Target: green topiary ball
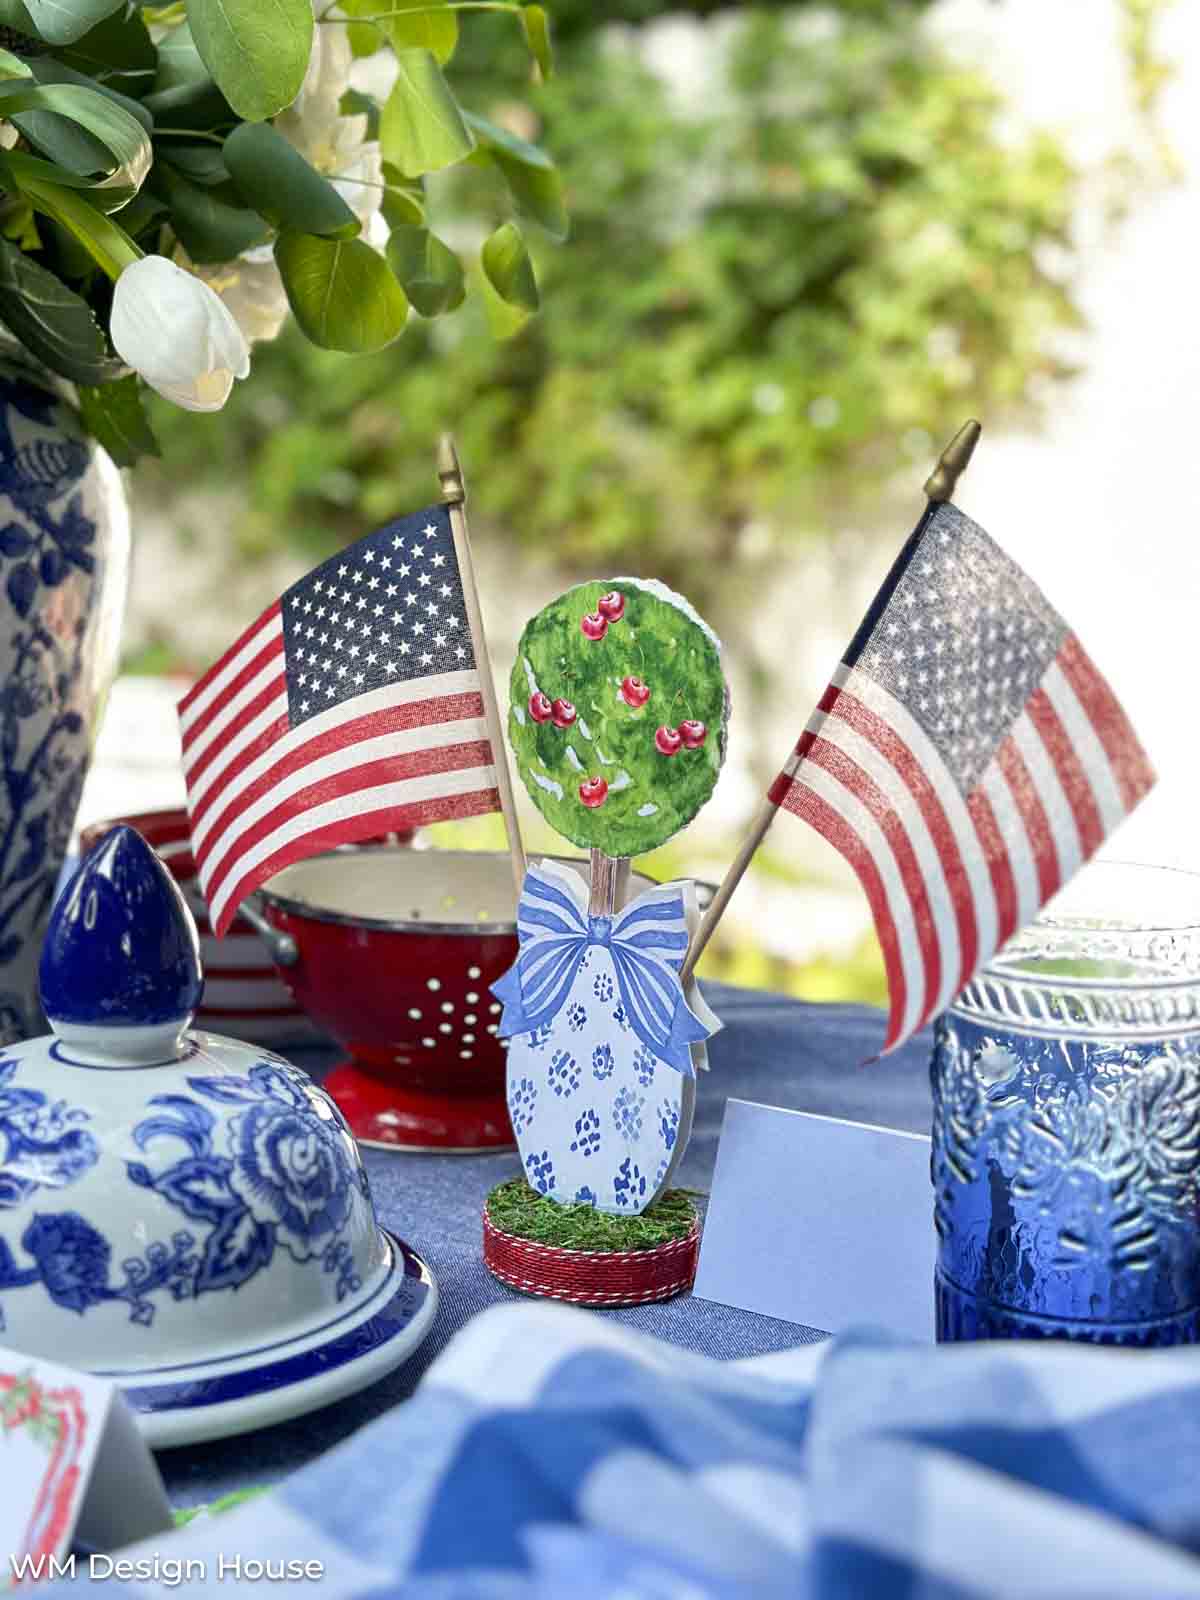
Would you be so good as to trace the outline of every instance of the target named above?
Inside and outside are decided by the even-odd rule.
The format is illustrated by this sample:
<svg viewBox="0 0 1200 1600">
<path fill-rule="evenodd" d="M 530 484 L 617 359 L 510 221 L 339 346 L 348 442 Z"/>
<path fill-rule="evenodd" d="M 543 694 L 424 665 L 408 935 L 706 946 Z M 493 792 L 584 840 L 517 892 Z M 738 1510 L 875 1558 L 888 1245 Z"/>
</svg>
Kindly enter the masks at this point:
<svg viewBox="0 0 1200 1600">
<path fill-rule="evenodd" d="M 710 796 L 725 754 L 728 697 L 717 638 L 681 596 L 650 580 L 620 578 L 577 585 L 532 618 L 524 629 L 510 682 L 509 736 L 523 782 L 543 815 L 570 842 L 615 856 L 632 856 L 657 848 L 691 820 Z"/>
</svg>

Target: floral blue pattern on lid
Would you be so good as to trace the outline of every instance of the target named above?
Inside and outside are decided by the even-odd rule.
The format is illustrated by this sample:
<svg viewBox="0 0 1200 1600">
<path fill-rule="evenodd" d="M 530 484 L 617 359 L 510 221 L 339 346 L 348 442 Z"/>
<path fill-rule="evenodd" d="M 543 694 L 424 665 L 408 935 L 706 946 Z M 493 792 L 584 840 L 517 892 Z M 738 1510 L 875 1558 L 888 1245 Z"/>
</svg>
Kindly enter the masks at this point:
<svg viewBox="0 0 1200 1600">
<path fill-rule="evenodd" d="M 157 1029 L 174 1024 L 181 1032 L 191 1020 L 203 990 L 198 936 L 192 916 L 176 884 L 153 850 L 134 829 L 121 825 L 105 836 L 82 863 L 60 897 L 52 914 L 40 962 L 42 1004 L 55 1030 L 63 1039 L 73 1026 L 104 1029 Z"/>
</svg>

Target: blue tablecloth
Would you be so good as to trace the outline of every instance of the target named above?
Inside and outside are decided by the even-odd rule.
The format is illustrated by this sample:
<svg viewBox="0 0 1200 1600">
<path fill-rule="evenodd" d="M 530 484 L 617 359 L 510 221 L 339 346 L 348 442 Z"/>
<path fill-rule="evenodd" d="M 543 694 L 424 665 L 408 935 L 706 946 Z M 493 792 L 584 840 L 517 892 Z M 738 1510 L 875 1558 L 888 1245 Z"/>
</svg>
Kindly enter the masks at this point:
<svg viewBox="0 0 1200 1600">
<path fill-rule="evenodd" d="M 356 1396 L 310 1415 L 242 1438 L 162 1452 L 158 1459 L 170 1494 L 179 1506 L 205 1502 L 239 1487 L 275 1482 L 408 1396 L 432 1359 L 467 1320 L 489 1304 L 520 1298 L 496 1282 L 482 1265 L 480 1216 L 485 1196 L 496 1183 L 520 1172 L 514 1152 L 488 1156 L 438 1156 L 369 1150 L 364 1152 L 380 1220 L 424 1255 L 438 1280 L 441 1298 L 435 1329 L 420 1351 L 400 1370 Z M 700 1078 L 694 1132 L 678 1183 L 708 1191 L 726 1098 L 733 1096 L 922 1132 L 929 1131 L 928 1035 L 919 1036 L 903 1049 L 867 1067 L 859 1065 L 878 1048 L 884 1030 L 881 1015 L 863 1007 L 806 1004 L 720 985 L 705 985 L 705 993 L 726 1026 L 709 1047 L 712 1070 Z M 684 1348 L 728 1360 L 774 1351 L 823 1337 L 813 1329 L 682 1297 L 664 1304 L 600 1313 Z M 329 1056 L 295 1053 L 293 1058 L 319 1078 L 331 1063 Z"/>
</svg>

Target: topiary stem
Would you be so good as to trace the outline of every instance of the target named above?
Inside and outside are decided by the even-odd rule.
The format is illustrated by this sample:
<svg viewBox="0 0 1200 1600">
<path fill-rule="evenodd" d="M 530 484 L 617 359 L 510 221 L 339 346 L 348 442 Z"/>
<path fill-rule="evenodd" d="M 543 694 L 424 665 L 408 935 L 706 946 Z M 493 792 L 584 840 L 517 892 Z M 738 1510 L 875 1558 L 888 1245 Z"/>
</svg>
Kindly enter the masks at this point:
<svg viewBox="0 0 1200 1600">
<path fill-rule="evenodd" d="M 628 897 L 628 889 L 631 872 L 631 859 L 627 857 L 615 858 L 596 848 L 590 850 L 590 889 L 589 914 L 593 916 L 611 915 L 622 908 Z"/>
</svg>

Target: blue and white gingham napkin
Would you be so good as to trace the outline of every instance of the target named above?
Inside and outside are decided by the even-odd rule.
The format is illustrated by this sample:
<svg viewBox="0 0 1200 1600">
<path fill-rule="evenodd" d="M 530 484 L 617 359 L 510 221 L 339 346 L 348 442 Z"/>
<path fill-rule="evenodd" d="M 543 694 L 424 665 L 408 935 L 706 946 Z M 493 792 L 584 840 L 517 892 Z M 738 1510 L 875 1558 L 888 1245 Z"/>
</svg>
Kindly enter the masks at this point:
<svg viewBox="0 0 1200 1600">
<path fill-rule="evenodd" d="M 920 1348 L 862 1335 L 727 1365 L 684 1352 L 585 1312 L 525 1303 L 488 1310 L 469 1324 L 431 1368 L 415 1396 L 255 1502 L 127 1554 L 199 1559 L 208 1580 L 178 1585 L 175 1595 L 210 1593 L 224 1559 L 223 1596 L 264 1592 L 261 1580 L 240 1584 L 228 1566 L 235 1557 L 322 1562 L 322 1581 L 288 1587 L 327 1600 L 390 1596 L 421 1600 L 707 1600 L 711 1597 L 955 1600 L 1085 1597 L 1089 1600 L 1177 1600 L 1200 1595 L 1200 1350 L 1131 1352 L 1058 1344 L 986 1344 Z M 108 1583 L 106 1595 L 162 1593 L 161 1587 Z"/>
</svg>

